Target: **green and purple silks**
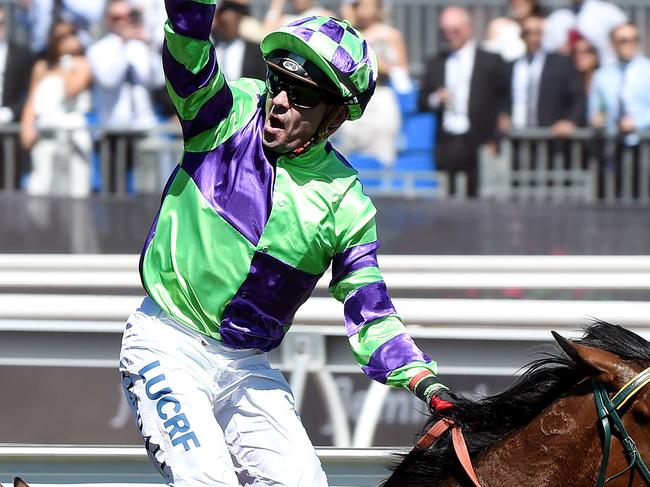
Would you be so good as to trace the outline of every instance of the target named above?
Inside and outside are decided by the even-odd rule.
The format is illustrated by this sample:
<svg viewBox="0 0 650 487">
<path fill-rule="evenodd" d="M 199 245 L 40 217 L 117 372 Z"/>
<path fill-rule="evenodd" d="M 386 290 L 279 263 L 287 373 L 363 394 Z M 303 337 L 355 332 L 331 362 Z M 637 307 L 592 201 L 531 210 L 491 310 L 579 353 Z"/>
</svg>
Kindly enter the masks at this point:
<svg viewBox="0 0 650 487">
<path fill-rule="evenodd" d="M 299 156 L 265 153 L 263 143 L 265 87 L 262 81 L 243 79 L 228 83 L 220 70 L 209 37 L 216 0 L 167 0 L 168 18 L 163 58 L 168 90 L 181 120 L 185 149 L 182 160 L 165 188 L 162 204 L 144 248 L 140 265 L 143 284 L 151 297 L 166 313 L 185 325 L 235 348 L 256 348 L 266 352 L 278 346 L 289 329 L 296 311 L 307 300 L 321 276 L 332 265 L 331 295 L 344 303 L 345 325 L 356 360 L 369 377 L 389 385 L 406 387 L 413 377 L 424 370 L 436 374 L 436 364 L 417 348 L 395 311 L 376 263 L 377 239 L 372 201 L 364 194 L 356 172 L 329 143 L 317 144 Z"/>
</svg>

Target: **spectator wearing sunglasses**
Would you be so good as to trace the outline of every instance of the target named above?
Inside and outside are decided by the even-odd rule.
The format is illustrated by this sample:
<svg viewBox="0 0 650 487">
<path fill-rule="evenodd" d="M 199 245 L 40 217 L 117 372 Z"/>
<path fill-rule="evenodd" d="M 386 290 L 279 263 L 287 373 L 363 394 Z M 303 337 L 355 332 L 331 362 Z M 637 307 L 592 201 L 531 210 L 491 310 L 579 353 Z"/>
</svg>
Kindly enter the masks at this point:
<svg viewBox="0 0 650 487">
<path fill-rule="evenodd" d="M 360 119 L 375 89 L 378 59 L 361 34 L 345 21 L 319 16 L 304 18 L 268 34 L 260 46 L 269 71 L 265 82 L 247 78 L 228 81 L 220 69 L 209 37 L 215 0 L 178 0 L 166 3 L 168 18 L 163 58 L 169 89 L 182 123 L 185 153 L 171 177 L 142 255 L 141 276 L 148 295 L 125 327 L 120 364 L 124 388 L 151 457 L 169 484 L 180 485 L 325 487 L 328 481 L 298 415 L 292 393 L 281 372 L 270 367 L 266 353 L 280 345 L 299 307 L 306 301 L 331 263 L 330 293 L 344 304 L 345 327 L 356 359 L 367 376 L 390 386 L 407 388 L 438 410 L 452 405 L 439 396 L 446 388 L 436 378 L 436 364 L 417 347 L 394 309 L 377 265 L 377 237 L 374 205 L 364 193 L 356 172 L 327 140 L 347 120 Z"/>
<path fill-rule="evenodd" d="M 633 176 L 633 196 L 637 196 L 640 190 L 639 184 L 649 185 L 648 181 L 639 182 L 639 153 L 638 148 L 639 138 L 635 132 L 650 128 L 650 94 L 647 81 L 650 77 L 650 59 L 640 52 L 638 27 L 631 23 L 626 23 L 612 30 L 610 37 L 616 56 L 616 62 L 603 66 L 596 71 L 591 87 L 588 106 L 588 115 L 592 126 L 610 133 L 620 133 L 620 140 L 615 150 L 604 157 L 602 171 L 609 165 L 615 169 L 616 194 L 621 195 L 622 181 L 621 166 L 622 150 L 626 147 L 634 147 Z"/>
<path fill-rule="evenodd" d="M 522 21 L 522 38 L 526 47 L 526 54 L 512 64 L 511 87 L 512 106 L 511 104 L 512 124 L 517 129 L 541 127 L 550 127 L 554 135 L 561 137 L 569 136 L 581 122 L 584 117 L 586 100 L 581 78 L 570 58 L 556 53 L 545 53 L 541 48 L 544 29 L 544 18 L 537 16 L 531 16 Z"/>
<path fill-rule="evenodd" d="M 596 71 L 591 88 L 589 103 L 589 112 L 592 125 L 599 128 L 605 128 L 611 132 L 619 131 L 629 133 L 650 127 L 650 95 L 647 88 L 647 81 L 650 77 L 650 59 L 642 54 L 639 47 L 639 35 L 637 27 L 631 23 L 627 23 L 614 29 L 611 33 L 611 39 L 617 59 L 615 63 L 603 66 Z"/>
<path fill-rule="evenodd" d="M 99 124 L 105 129 L 115 132 L 104 135 L 104 140 L 111 154 L 118 157 L 120 144 L 126 143 L 125 155 L 127 168 L 134 176 L 134 189 L 138 191 L 151 191 L 157 184 L 154 173 L 143 159 L 137 156 L 137 144 L 142 136 L 136 132 L 125 134 L 119 132 L 133 130 L 147 130 L 154 126 L 157 121 L 150 90 L 156 86 L 156 78 L 151 56 L 150 46 L 145 42 L 146 36 L 141 12 L 135 8 L 126 0 L 111 0 L 105 12 L 105 22 L 108 32 L 88 49 L 88 58 L 92 67 L 94 83 L 93 96 Z M 113 170 L 108 179 L 102 182 L 105 188 L 116 190 L 126 183 L 118 180 L 118 174 Z"/>
<path fill-rule="evenodd" d="M 419 111 L 435 113 L 437 120 L 435 139 L 435 161 L 437 170 L 444 171 L 448 177 L 450 194 L 462 193 L 460 182 L 464 176 L 466 183 L 466 194 L 470 197 L 478 197 L 481 185 L 479 179 L 479 154 L 482 147 L 494 147 L 500 115 L 507 111 L 509 84 L 507 65 L 499 55 L 485 51 L 479 47 L 474 36 L 474 22 L 469 10 L 456 6 L 450 6 L 441 11 L 439 18 L 439 27 L 445 42 L 445 48 L 427 60 L 422 78 L 419 99 Z"/>
</svg>

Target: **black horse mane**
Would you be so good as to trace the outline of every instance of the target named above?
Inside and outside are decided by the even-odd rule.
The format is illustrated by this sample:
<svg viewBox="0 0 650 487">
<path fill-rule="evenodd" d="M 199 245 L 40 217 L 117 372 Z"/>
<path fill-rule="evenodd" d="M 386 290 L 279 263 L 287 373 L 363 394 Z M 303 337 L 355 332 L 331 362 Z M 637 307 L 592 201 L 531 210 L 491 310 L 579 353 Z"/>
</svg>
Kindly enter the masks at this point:
<svg viewBox="0 0 650 487">
<path fill-rule="evenodd" d="M 472 400 L 459 395 L 451 394 L 454 404 L 450 417 L 463 428 L 466 442 L 471 456 L 476 457 L 508 434 L 524 426 L 586 377 L 586 373 L 570 358 L 559 351 L 547 354 L 524 367 L 528 370 L 507 390 L 493 396 Z M 434 485 L 454 471 L 458 471 L 458 463 L 451 447 L 448 434 L 426 450 L 414 450 L 396 467 L 392 477 L 381 485 L 387 487 L 392 485 L 409 486 L 426 485 Z M 600 321 L 587 327 L 584 335 L 577 343 L 608 351 L 627 361 L 635 362 L 644 367 L 650 366 L 650 343 L 636 334 L 619 326 Z M 431 411 L 431 415 L 423 431 L 443 417 Z M 398 478 L 400 483 L 393 484 Z"/>
</svg>

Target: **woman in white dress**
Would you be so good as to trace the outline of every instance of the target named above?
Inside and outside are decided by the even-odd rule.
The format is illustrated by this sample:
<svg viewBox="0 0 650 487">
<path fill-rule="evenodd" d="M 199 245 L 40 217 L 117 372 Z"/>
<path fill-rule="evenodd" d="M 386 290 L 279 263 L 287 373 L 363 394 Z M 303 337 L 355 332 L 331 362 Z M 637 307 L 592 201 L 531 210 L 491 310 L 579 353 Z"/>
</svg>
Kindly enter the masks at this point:
<svg viewBox="0 0 650 487">
<path fill-rule="evenodd" d="M 52 26 L 45 58 L 37 62 L 33 69 L 28 98 L 21 119 L 21 142 L 24 148 L 31 151 L 32 171 L 27 186 L 28 193 L 32 195 L 53 195 L 80 198 L 87 196 L 90 191 L 90 163 L 92 140 L 85 116 L 91 107 L 91 96 L 89 90 L 92 79 L 91 68 L 83 53 L 83 48 L 73 24 L 60 20 Z"/>
</svg>

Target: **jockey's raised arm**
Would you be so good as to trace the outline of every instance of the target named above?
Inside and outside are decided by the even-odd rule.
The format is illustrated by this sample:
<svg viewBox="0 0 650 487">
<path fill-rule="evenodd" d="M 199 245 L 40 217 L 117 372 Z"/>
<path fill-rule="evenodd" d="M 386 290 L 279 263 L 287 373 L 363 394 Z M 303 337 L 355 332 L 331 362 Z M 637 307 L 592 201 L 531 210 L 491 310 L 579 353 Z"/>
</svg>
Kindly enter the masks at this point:
<svg viewBox="0 0 650 487">
<path fill-rule="evenodd" d="M 235 130 L 236 126 L 232 124 L 233 91 L 219 66 L 215 49 L 210 39 L 211 28 L 217 4 L 217 0 L 166 0 L 166 6 L 168 19 L 165 25 L 165 39 L 163 49 L 163 64 L 168 92 L 178 114 L 182 127 L 186 150 L 193 151 L 208 150 L 215 147 L 219 139 L 226 132 Z M 258 101 L 254 96 L 237 101 L 241 103 Z"/>
</svg>

